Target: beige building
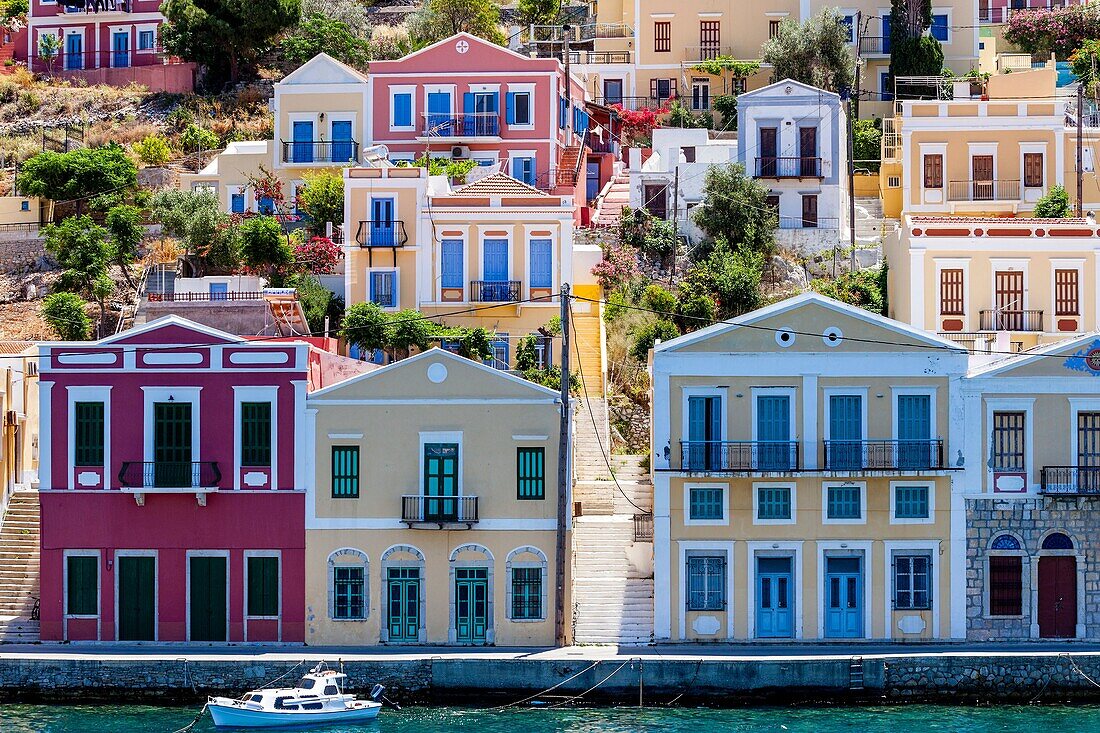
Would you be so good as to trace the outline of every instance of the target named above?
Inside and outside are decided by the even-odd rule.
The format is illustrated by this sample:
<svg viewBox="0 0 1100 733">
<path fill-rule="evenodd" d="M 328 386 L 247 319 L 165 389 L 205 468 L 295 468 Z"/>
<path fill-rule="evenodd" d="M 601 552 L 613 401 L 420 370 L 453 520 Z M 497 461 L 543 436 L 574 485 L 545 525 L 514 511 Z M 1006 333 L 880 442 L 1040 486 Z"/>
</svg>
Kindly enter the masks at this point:
<svg viewBox="0 0 1100 733">
<path fill-rule="evenodd" d="M 316 645 L 423 644 L 554 645 L 556 608 L 569 609 L 567 594 L 556 592 L 556 545 L 559 533 L 557 484 L 560 401 L 556 392 L 441 350 L 435 349 L 311 394 L 306 401 L 310 464 L 306 503 L 306 643 Z"/>
<path fill-rule="evenodd" d="M 12 492 L 29 489 L 37 484 L 39 419 L 38 412 L 38 389 L 36 347 L 29 342 L 3 341 L 0 346 L 0 409 L 3 419 L 0 436 L 0 506 L 6 506 Z"/>
</svg>

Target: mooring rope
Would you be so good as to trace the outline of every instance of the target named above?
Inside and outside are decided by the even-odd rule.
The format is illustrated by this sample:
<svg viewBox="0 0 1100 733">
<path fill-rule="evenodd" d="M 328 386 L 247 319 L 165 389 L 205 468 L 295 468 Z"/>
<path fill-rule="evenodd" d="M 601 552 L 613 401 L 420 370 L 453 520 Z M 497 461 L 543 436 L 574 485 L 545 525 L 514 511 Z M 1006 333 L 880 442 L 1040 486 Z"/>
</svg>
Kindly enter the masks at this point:
<svg viewBox="0 0 1100 733">
<path fill-rule="evenodd" d="M 206 712 L 208 707 L 205 703 L 196 717 L 187 725 L 173 732 L 174 733 L 189 733 L 197 724 Z"/>
<path fill-rule="evenodd" d="M 598 666 L 601 662 L 598 660 L 587 668 L 576 673 L 553 686 L 533 695 L 511 703 L 491 709 L 496 710 L 502 710 L 525 703 L 542 696 L 559 688 L 563 685 Z"/>
<path fill-rule="evenodd" d="M 559 703 L 546 707 L 549 709 L 560 707 L 582 698 L 589 693 L 593 691 L 609 680 L 625 667 L 631 663 L 630 659 L 622 664 L 601 680 L 594 685 L 578 695 L 569 698 Z"/>
<path fill-rule="evenodd" d="M 1100 688 L 1100 684 L 1082 670 L 1077 664 L 1071 655 L 1067 653 L 1059 655 L 1066 658 L 1077 672 L 1095 687 Z"/>
<path fill-rule="evenodd" d="M 301 660 L 283 674 L 271 680 L 257 689 L 266 689 L 272 686 L 276 682 L 288 676 L 304 663 L 305 663 L 305 659 Z"/>
<path fill-rule="evenodd" d="M 672 706 L 685 695 L 687 691 L 693 687 L 701 669 L 702 659 L 698 659 L 697 662 L 695 671 L 691 680 L 684 688 L 684 689 L 671 700 L 664 705 L 666 706 Z"/>
</svg>

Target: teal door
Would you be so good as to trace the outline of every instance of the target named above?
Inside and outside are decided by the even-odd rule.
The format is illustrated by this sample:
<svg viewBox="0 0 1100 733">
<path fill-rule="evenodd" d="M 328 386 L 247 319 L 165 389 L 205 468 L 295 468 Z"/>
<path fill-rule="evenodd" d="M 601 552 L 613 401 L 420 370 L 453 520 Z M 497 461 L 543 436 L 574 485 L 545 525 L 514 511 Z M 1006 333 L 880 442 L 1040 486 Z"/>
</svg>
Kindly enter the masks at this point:
<svg viewBox="0 0 1100 733">
<path fill-rule="evenodd" d="M 688 400 L 689 421 L 688 440 L 682 457 L 685 470 L 711 470 L 723 467 L 722 450 L 721 398 L 717 396 L 691 396 Z"/>
<path fill-rule="evenodd" d="M 293 144 L 292 157 L 292 162 L 297 163 L 306 163 L 313 162 L 313 121 L 295 121 L 292 125 Z"/>
<path fill-rule="evenodd" d="M 463 643 L 485 643 L 487 635 L 488 568 L 455 568 L 455 609 L 456 641 Z"/>
<path fill-rule="evenodd" d="M 118 640 L 123 641 L 155 641 L 155 594 L 156 559 L 152 557 L 117 557 L 118 589 Z"/>
<path fill-rule="evenodd" d="M 417 642 L 419 638 L 420 616 L 419 612 L 420 592 L 420 572 L 418 568 L 398 568 L 388 568 L 387 582 L 388 636 L 390 642 L 399 643 Z"/>
<path fill-rule="evenodd" d="M 227 641 L 227 630 L 226 557 L 189 557 L 189 641 Z"/>
<path fill-rule="evenodd" d="M 130 34 L 127 32 L 116 32 L 112 34 L 112 67 L 117 68 L 124 68 L 129 66 L 129 42 Z"/>
<path fill-rule="evenodd" d="M 348 120 L 334 120 L 331 125 L 332 150 L 331 161 L 335 163 L 353 162 L 355 156 L 353 148 L 352 121 Z"/>
<path fill-rule="evenodd" d="M 186 488 L 194 485 L 192 474 L 192 407 L 191 403 L 159 402 L 154 404 L 154 448 L 153 485 L 162 488 Z"/>
<path fill-rule="evenodd" d="M 457 465 L 458 455 L 458 444 L 429 443 L 424 445 L 424 520 L 429 521 L 458 521 L 457 487 L 458 471 Z"/>
<path fill-rule="evenodd" d="M 83 61 L 83 37 L 78 34 L 70 34 L 66 36 L 65 49 L 65 68 L 68 70 L 78 70 L 84 68 Z"/>
<path fill-rule="evenodd" d="M 931 399 L 929 395 L 898 395 L 897 412 L 897 467 L 903 469 L 928 469 L 932 464 L 931 425 Z"/>
<path fill-rule="evenodd" d="M 791 469 L 790 426 L 790 398 L 786 395 L 762 395 L 757 398 L 757 429 L 758 449 L 757 466 L 758 470 L 775 471 Z"/>
<path fill-rule="evenodd" d="M 838 470 L 858 470 L 863 467 L 862 400 L 861 395 L 831 395 L 829 404 L 830 414 L 829 446 L 827 458 L 827 468 Z"/>
<path fill-rule="evenodd" d="M 761 638 L 790 638 L 793 634 L 793 607 L 792 557 L 761 557 L 757 559 L 756 628 L 756 635 Z"/>
<path fill-rule="evenodd" d="M 862 604 L 863 588 L 861 557 L 827 557 L 825 583 L 826 592 L 825 627 L 825 636 L 831 638 L 859 638 L 863 636 L 863 608 Z"/>
</svg>

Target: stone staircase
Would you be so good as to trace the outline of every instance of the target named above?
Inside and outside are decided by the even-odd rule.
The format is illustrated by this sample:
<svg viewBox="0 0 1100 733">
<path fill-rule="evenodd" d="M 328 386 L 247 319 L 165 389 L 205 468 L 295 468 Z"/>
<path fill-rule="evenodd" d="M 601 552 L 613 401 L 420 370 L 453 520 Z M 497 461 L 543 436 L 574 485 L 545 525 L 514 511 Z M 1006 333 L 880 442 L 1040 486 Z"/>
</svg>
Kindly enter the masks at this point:
<svg viewBox="0 0 1100 733">
<path fill-rule="evenodd" d="M 572 371 L 580 371 L 584 379 L 584 390 L 591 397 L 601 397 L 604 392 L 603 357 L 603 327 L 599 304 L 584 300 L 574 300 L 571 306 L 573 314 L 571 335 L 573 342 L 570 367 Z M 593 294 L 577 293 L 594 299 L 599 297 L 598 290 Z"/>
<path fill-rule="evenodd" d="M 618 173 L 612 178 L 610 186 L 605 194 L 599 198 L 594 216 L 592 220 L 592 226 L 599 228 L 612 228 L 617 227 L 621 218 L 622 207 L 629 205 L 630 193 L 630 181 L 628 173 Z"/>
<path fill-rule="evenodd" d="M 37 491 L 17 491 L 12 495 L 0 526 L 0 643 L 38 642 L 39 638 L 39 622 L 31 619 L 35 596 L 39 597 L 39 519 L 40 515 L 38 495 Z"/>
<path fill-rule="evenodd" d="M 575 186 L 578 178 L 578 163 L 583 150 L 581 146 L 570 146 L 563 150 L 559 163 L 556 183 L 559 186 Z"/>
<path fill-rule="evenodd" d="M 882 201 L 877 197 L 856 197 L 856 244 L 881 246 L 882 239 L 894 230 L 898 228 L 899 224 L 897 220 L 885 218 L 883 214 Z"/>
</svg>

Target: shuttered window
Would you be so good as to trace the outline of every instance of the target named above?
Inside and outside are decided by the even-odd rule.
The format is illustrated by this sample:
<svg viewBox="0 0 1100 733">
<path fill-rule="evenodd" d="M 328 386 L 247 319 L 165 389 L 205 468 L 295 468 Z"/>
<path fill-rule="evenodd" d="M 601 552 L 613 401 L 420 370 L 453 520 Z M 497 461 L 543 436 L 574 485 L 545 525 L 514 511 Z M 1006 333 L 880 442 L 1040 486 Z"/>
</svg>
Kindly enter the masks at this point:
<svg viewBox="0 0 1100 733">
<path fill-rule="evenodd" d="M 1025 187 L 1041 187 L 1044 185 L 1043 174 L 1043 153 L 1025 153 L 1023 157 L 1024 163 L 1024 183 Z"/>
<path fill-rule="evenodd" d="M 241 465 L 251 467 L 271 467 L 271 402 L 243 402 L 241 406 Z"/>
<path fill-rule="evenodd" d="M 1054 274 L 1055 294 L 1055 314 L 1059 316 L 1079 316 L 1079 292 L 1078 269 L 1056 269 Z"/>
<path fill-rule="evenodd" d="M 725 492 L 723 488 L 701 487 L 689 489 L 689 520 L 722 520 L 724 516 L 724 502 Z"/>
<path fill-rule="evenodd" d="M 669 100 L 677 95 L 677 84 L 675 79 L 671 78 L 655 78 L 650 80 L 650 97 L 655 100 L 662 102 Z"/>
<path fill-rule="evenodd" d="M 274 556 L 268 557 L 247 557 L 248 596 L 247 601 L 247 615 L 253 617 L 265 616 L 270 617 L 275 617 L 279 615 L 279 558 Z"/>
<path fill-rule="evenodd" d="M 930 519 L 930 492 L 928 486 L 895 486 L 894 491 L 894 518 L 899 519 Z"/>
<path fill-rule="evenodd" d="M 512 620 L 538 620 L 543 618 L 542 605 L 542 569 L 538 567 L 514 567 L 512 571 Z"/>
<path fill-rule="evenodd" d="M 931 558 L 925 555 L 894 556 L 894 609 L 899 610 L 912 610 L 927 609 L 931 607 L 930 579 Z"/>
<path fill-rule="evenodd" d="M 774 38 L 779 34 L 780 27 L 781 21 L 777 20 L 769 20 L 769 24 L 768 35 L 769 39 Z"/>
<path fill-rule="evenodd" d="M 534 288 L 550 288 L 553 284 L 553 267 L 552 258 L 553 244 L 551 239 L 531 239 L 530 244 L 530 285 Z"/>
<path fill-rule="evenodd" d="M 941 270 L 940 275 L 940 315 L 964 315 L 964 270 L 952 268 Z"/>
<path fill-rule="evenodd" d="M 668 21 L 656 21 L 654 24 L 654 52 L 669 52 L 671 49 L 671 23 Z"/>
<path fill-rule="evenodd" d="M 75 402 L 74 407 L 74 461 L 77 466 L 99 466 L 103 464 L 104 456 L 104 402 Z"/>
<path fill-rule="evenodd" d="M 463 288 L 464 268 L 463 264 L 464 248 L 463 240 L 457 239 L 442 239 L 441 244 L 441 287 L 446 288 Z"/>
<path fill-rule="evenodd" d="M 67 588 L 66 614 L 73 616 L 98 616 L 98 556 L 86 556 L 70 556 L 66 558 Z"/>
<path fill-rule="evenodd" d="M 827 518 L 834 520 L 858 520 L 862 517 L 861 490 L 858 486 L 832 486 L 827 488 Z"/>
<path fill-rule="evenodd" d="M 789 520 L 792 516 L 791 487 L 757 487 L 757 518 L 761 520 Z"/>
<path fill-rule="evenodd" d="M 357 498 L 359 494 L 359 448 L 355 446 L 332 446 L 332 498 Z"/>
<path fill-rule="evenodd" d="M 1018 556 L 990 556 L 989 561 L 989 615 L 994 616 L 1017 616 L 1022 615 L 1022 558 Z"/>
<path fill-rule="evenodd" d="M 337 566 L 332 569 L 333 575 L 332 585 L 333 591 L 332 609 L 334 619 L 343 620 L 365 619 L 365 601 L 366 589 L 364 569 L 362 566 Z"/>
<path fill-rule="evenodd" d="M 924 156 L 924 187 L 927 189 L 943 188 L 943 156 L 938 154 Z"/>
<path fill-rule="evenodd" d="M 993 412 L 992 439 L 992 470 L 996 472 L 1023 472 L 1025 468 L 1025 412 Z"/>
<path fill-rule="evenodd" d="M 541 447 L 522 447 L 517 449 L 517 494 L 519 499 L 524 500 L 545 499 L 545 449 Z"/>
</svg>

